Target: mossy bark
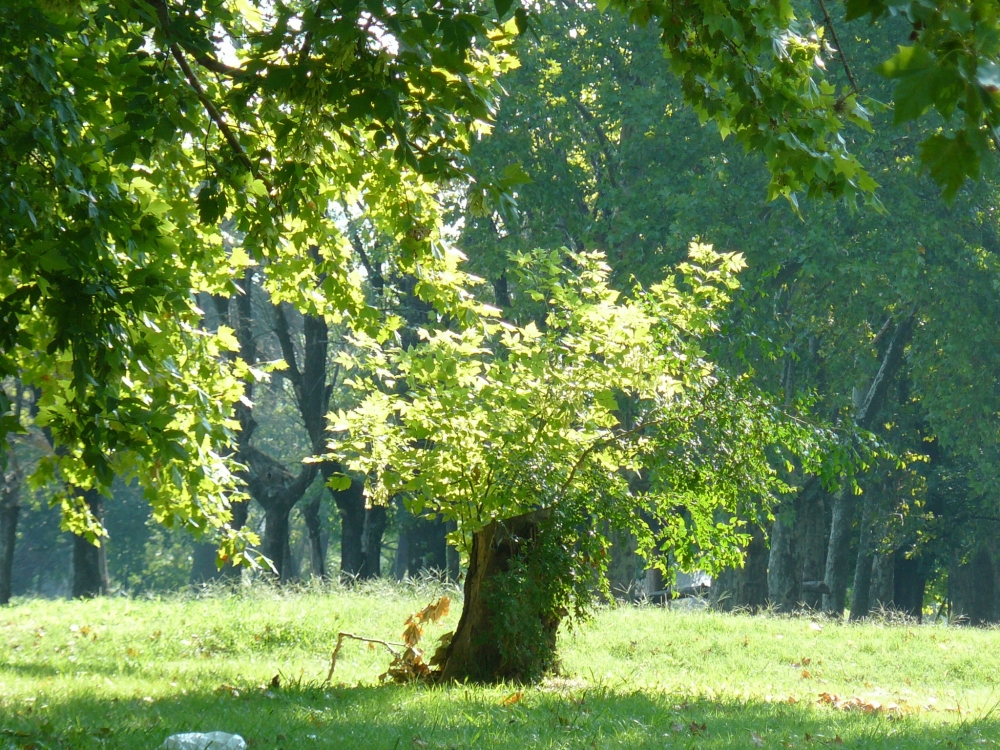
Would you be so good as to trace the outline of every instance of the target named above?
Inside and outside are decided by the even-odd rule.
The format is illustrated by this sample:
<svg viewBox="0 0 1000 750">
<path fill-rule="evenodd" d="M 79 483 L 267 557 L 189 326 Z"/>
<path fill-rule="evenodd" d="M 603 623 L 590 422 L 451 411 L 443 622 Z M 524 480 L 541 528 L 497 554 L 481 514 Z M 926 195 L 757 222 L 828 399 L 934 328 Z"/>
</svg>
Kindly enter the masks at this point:
<svg viewBox="0 0 1000 750">
<path fill-rule="evenodd" d="M 549 669 L 554 664 L 557 631 L 562 617 L 546 610 L 543 602 L 528 596 L 518 600 L 519 615 L 524 616 L 523 607 L 537 602 L 538 606 L 526 616 L 536 618 L 538 627 L 531 630 L 542 633 L 539 642 L 517 644 L 517 658 L 510 658 L 510 644 L 503 641 L 509 634 L 501 622 L 504 606 L 498 594 L 498 583 L 516 561 L 525 561 L 538 544 L 541 523 L 545 517 L 543 512 L 533 512 L 507 520 L 494 522 L 474 534 L 468 570 L 464 586 L 465 599 L 461 617 L 442 664 L 441 678 L 447 681 L 467 681 L 479 683 L 494 683 L 503 681 L 522 682 L 530 681 Z M 517 596 L 518 592 L 504 591 L 506 596 Z"/>
</svg>

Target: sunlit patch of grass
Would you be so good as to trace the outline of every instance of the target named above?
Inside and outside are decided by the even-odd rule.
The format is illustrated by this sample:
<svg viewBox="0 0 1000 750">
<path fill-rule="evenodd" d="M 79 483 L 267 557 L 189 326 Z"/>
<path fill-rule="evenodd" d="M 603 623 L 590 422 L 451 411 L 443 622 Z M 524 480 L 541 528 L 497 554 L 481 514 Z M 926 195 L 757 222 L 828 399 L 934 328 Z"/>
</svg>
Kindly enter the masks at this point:
<svg viewBox="0 0 1000 750">
<path fill-rule="evenodd" d="M 525 748 L 725 748 L 842 746 L 872 748 L 990 747 L 1000 743 L 996 682 L 1000 677 L 999 631 L 902 624 L 841 625 L 822 620 L 672 611 L 655 607 L 599 609 L 592 621 L 562 635 L 562 674 L 538 686 L 377 686 L 377 677 L 387 665 L 386 652 L 349 641 L 339 657 L 333 686 L 323 685 L 332 645 L 339 630 L 397 641 L 406 616 L 441 594 L 440 586 L 425 582 L 414 586 L 314 587 L 288 592 L 262 588 L 155 599 L 112 598 L 83 602 L 27 600 L 0 611 L 0 748 L 154 748 L 171 732 L 221 730 L 241 733 L 253 748 Z M 443 624 L 428 628 L 429 641 L 456 624 L 457 606 Z"/>
</svg>

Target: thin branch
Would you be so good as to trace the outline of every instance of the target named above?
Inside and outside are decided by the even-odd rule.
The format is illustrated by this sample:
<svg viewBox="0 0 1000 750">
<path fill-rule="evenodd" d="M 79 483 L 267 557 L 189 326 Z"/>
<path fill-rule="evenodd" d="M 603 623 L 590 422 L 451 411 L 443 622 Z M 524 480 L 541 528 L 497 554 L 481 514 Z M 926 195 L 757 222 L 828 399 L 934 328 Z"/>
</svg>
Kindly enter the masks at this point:
<svg viewBox="0 0 1000 750">
<path fill-rule="evenodd" d="M 859 88 L 848 63 L 831 18 L 826 6 L 824 0 L 818 0 L 821 9 L 824 15 L 824 22 L 829 30 L 848 79 L 855 94 L 859 93 Z"/>
<path fill-rule="evenodd" d="M 392 646 L 407 648 L 406 644 L 386 641 L 378 639 L 368 638 L 341 631 L 338 635 L 337 643 L 332 653 L 330 669 L 324 683 L 325 686 L 331 682 L 334 672 L 338 656 L 345 638 L 370 643 L 375 643 L 383 645 L 395 658 L 399 658 L 400 654 Z"/>
<path fill-rule="evenodd" d="M 188 82 L 205 109 L 209 116 L 219 129 L 227 143 L 239 159 L 253 176 L 263 182 L 268 192 L 269 197 L 273 190 L 269 182 L 261 176 L 231 128 L 204 89 L 185 57 L 183 52 L 177 43 L 172 43 L 169 48 L 172 55 L 180 67 Z"/>
</svg>

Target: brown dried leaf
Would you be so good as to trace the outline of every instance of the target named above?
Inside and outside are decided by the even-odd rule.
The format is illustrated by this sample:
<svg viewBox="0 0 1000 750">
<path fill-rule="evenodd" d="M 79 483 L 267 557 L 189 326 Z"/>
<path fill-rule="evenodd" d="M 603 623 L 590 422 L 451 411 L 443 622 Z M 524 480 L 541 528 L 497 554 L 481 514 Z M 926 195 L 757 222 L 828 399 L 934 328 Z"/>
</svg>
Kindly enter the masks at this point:
<svg viewBox="0 0 1000 750">
<path fill-rule="evenodd" d="M 403 642 L 409 647 L 415 647 L 419 642 L 423 634 L 422 628 L 415 622 L 412 616 L 406 622 L 406 626 L 402 635 Z"/>
<path fill-rule="evenodd" d="M 505 698 L 501 702 L 501 706 L 508 706 L 513 705 L 521 701 L 523 697 L 523 691 L 516 691 Z"/>
</svg>

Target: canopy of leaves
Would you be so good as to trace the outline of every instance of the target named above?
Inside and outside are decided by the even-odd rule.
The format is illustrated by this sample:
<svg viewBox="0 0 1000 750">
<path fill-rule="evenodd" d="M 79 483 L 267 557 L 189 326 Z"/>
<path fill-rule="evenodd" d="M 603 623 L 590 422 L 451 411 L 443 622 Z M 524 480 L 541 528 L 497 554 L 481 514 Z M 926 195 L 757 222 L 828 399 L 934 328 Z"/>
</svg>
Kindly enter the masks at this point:
<svg viewBox="0 0 1000 750">
<path fill-rule="evenodd" d="M 408 348 L 358 336 L 353 384 L 364 396 L 358 407 L 331 415 L 336 438 L 329 444 L 332 457 L 370 478 L 369 501 L 383 504 L 399 493 L 414 512 L 437 513 L 456 521 L 464 534 L 530 510 L 576 507 L 636 532 L 645 551 L 670 548 L 682 563 L 690 564 L 695 554 L 705 555 L 706 566 L 735 562 L 741 523 L 761 501 L 784 488 L 772 466 L 780 451 L 803 450 L 818 439 L 785 420 L 744 383 L 721 379 L 705 356 L 704 343 L 713 333 L 744 261 L 738 254 L 716 254 L 709 246 L 691 247 L 691 261 L 678 266 L 675 276 L 624 299 L 607 286 L 608 268 L 599 254 L 533 253 L 516 259 L 524 292 L 543 309 L 537 323 L 502 321 L 488 308 L 475 323 L 455 330 L 424 331 L 422 344 Z"/>
</svg>

